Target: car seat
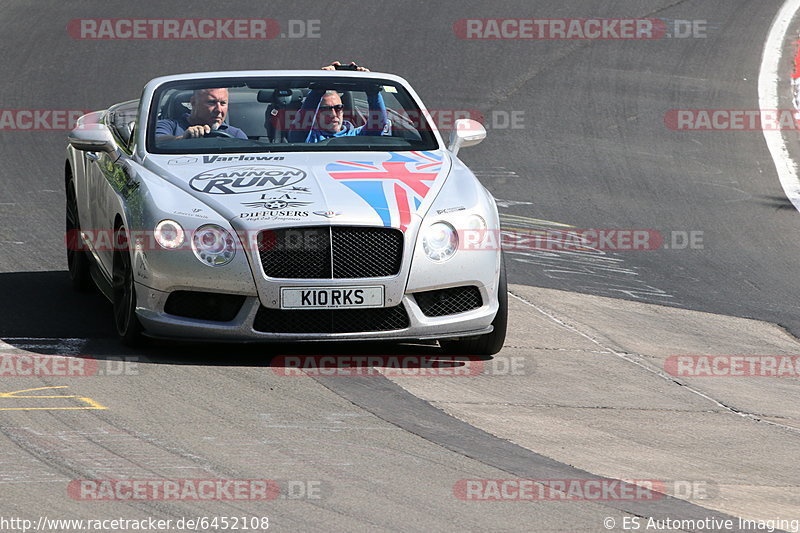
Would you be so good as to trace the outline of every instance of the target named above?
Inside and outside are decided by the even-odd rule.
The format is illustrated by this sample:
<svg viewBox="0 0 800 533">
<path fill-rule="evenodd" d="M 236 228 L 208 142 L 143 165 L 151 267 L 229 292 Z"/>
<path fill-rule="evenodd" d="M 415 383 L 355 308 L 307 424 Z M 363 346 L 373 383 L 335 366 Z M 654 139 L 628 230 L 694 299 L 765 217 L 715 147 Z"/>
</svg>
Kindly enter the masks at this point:
<svg viewBox="0 0 800 533">
<path fill-rule="evenodd" d="M 271 143 L 287 143 L 291 122 L 301 106 L 304 92 L 300 89 L 287 89 L 265 89 L 258 92 L 257 98 L 259 102 L 268 103 L 265 113 L 264 125 L 266 129 L 268 138 Z"/>
</svg>

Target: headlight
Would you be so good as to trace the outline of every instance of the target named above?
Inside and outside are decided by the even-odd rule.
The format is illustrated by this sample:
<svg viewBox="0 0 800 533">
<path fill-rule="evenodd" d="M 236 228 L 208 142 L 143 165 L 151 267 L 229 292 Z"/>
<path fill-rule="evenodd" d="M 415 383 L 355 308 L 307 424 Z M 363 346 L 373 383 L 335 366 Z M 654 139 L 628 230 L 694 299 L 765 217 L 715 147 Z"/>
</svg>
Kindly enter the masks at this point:
<svg viewBox="0 0 800 533">
<path fill-rule="evenodd" d="M 428 258 L 434 261 L 439 262 L 445 261 L 451 257 L 456 251 L 458 247 L 458 237 L 456 231 L 451 225 L 444 222 L 437 222 L 428 227 L 425 231 L 423 237 L 423 249 Z"/>
<path fill-rule="evenodd" d="M 172 220 L 163 220 L 157 224 L 154 234 L 156 240 L 160 246 L 166 249 L 176 249 L 183 245 L 185 236 L 183 229 L 179 223 Z"/>
<path fill-rule="evenodd" d="M 219 226 L 211 224 L 200 227 L 194 234 L 192 238 L 192 248 L 196 256 L 200 261 L 209 266 L 223 266 L 229 263 L 233 258 L 235 254 L 235 242 L 233 237 L 230 232 Z"/>
</svg>

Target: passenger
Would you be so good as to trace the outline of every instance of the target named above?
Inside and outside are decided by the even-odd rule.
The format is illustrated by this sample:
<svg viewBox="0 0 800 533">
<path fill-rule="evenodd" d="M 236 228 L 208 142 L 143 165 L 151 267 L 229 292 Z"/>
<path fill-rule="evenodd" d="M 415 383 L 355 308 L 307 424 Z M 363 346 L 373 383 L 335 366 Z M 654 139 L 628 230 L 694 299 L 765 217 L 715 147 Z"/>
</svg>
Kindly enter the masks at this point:
<svg viewBox="0 0 800 533">
<path fill-rule="evenodd" d="M 344 107 L 339 93 L 334 90 L 312 90 L 306 97 L 298 114 L 298 119 L 293 126 L 288 138 L 290 142 L 299 142 L 316 143 L 330 138 L 363 135 L 371 135 L 376 136 L 389 134 L 388 119 L 385 105 L 381 95 L 379 86 L 375 85 L 372 89 L 366 91 L 368 103 L 369 112 L 366 124 L 357 127 L 351 122 L 343 118 Z M 313 109 L 314 115 L 309 132 L 302 126 L 303 118 L 311 114 Z M 335 66 L 342 66 L 338 60 L 322 68 L 324 70 L 335 70 Z M 358 67 L 354 70 L 364 72 L 370 72 L 366 67 Z"/>
</svg>

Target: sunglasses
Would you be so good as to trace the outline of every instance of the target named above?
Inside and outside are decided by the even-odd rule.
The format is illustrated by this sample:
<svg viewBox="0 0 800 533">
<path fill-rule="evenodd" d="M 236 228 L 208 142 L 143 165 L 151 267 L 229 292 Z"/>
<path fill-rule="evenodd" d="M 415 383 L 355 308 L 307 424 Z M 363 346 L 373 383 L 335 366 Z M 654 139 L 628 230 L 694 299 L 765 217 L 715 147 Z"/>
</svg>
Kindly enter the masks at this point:
<svg viewBox="0 0 800 533">
<path fill-rule="evenodd" d="M 335 105 L 323 105 L 319 107 L 319 110 L 327 110 L 342 111 L 344 107 L 343 104 L 339 104 Z"/>
</svg>

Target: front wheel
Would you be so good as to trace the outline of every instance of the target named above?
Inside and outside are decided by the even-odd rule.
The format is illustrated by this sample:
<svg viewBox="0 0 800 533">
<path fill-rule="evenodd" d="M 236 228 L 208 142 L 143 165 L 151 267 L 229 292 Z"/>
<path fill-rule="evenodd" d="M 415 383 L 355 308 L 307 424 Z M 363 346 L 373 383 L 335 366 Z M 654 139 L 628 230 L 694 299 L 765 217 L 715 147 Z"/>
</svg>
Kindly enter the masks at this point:
<svg viewBox="0 0 800 533">
<path fill-rule="evenodd" d="M 447 354 L 487 356 L 497 354 L 502 348 L 506 337 L 508 314 L 508 298 L 506 272 L 504 261 L 501 257 L 501 263 L 498 287 L 498 297 L 499 307 L 496 315 L 492 322 L 493 332 L 481 336 L 449 341 L 443 340 L 439 342 Z"/>
<path fill-rule="evenodd" d="M 69 276 L 74 289 L 79 292 L 88 292 L 93 286 L 90 271 L 89 259 L 80 236 L 80 228 L 77 199 L 74 180 L 70 178 L 67 182 L 66 189 L 66 219 L 65 223 L 66 237 L 66 247 Z"/>
<path fill-rule="evenodd" d="M 116 230 L 114 238 L 115 248 L 113 259 L 112 290 L 113 298 L 112 297 L 114 319 L 117 332 L 124 345 L 135 346 L 142 344 L 142 327 L 135 313 L 136 305 L 136 295 L 129 249 L 125 229 L 121 227 Z"/>
</svg>

